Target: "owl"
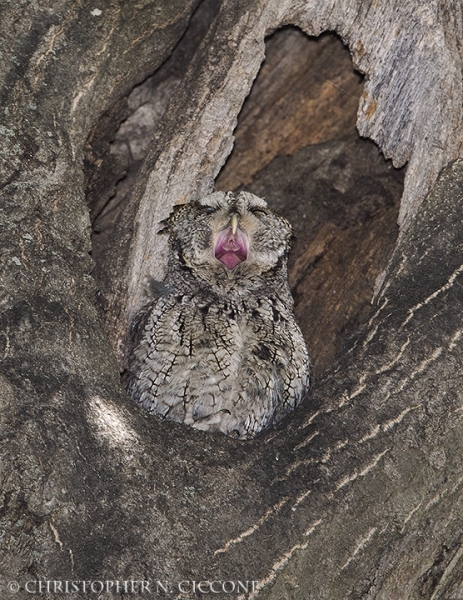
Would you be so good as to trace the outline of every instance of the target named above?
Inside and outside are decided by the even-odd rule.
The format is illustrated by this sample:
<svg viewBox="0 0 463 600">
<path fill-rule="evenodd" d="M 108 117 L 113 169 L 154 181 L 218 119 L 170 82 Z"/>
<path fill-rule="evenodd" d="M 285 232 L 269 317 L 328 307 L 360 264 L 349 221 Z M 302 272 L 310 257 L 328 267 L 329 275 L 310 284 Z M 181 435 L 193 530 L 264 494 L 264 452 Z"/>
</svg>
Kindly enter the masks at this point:
<svg viewBox="0 0 463 600">
<path fill-rule="evenodd" d="M 238 439 L 251 439 L 267 428 L 277 423 L 300 403 L 309 386 L 309 358 L 303 337 L 292 312 L 293 302 L 287 280 L 287 257 L 292 228 L 285 219 L 270 210 L 265 201 L 248 192 L 216 192 L 199 200 L 176 206 L 160 231 L 169 235 L 168 273 L 165 282 L 154 284 L 155 296 L 142 310 L 133 327 L 133 344 L 129 359 L 127 384 L 134 401 L 150 413 L 206 431 L 217 430 Z"/>
</svg>

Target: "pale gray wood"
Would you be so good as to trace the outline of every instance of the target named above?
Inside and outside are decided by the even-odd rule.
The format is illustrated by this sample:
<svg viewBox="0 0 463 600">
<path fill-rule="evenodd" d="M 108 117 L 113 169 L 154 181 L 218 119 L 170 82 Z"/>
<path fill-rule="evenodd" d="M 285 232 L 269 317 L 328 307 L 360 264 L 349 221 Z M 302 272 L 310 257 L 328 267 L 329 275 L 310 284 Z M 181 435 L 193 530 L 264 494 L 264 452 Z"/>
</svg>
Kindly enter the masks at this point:
<svg viewBox="0 0 463 600">
<path fill-rule="evenodd" d="M 461 144 L 461 7 L 459 3 L 365 2 L 226 2 L 168 112 L 127 211 L 137 217 L 133 239 L 127 219 L 114 236 L 125 243 L 113 273 L 110 320 L 120 315 L 120 325 L 111 325 L 112 340 L 120 339 L 126 317 L 141 303 L 144 263 L 163 250 L 151 229 L 173 204 L 206 192 L 230 150 L 236 116 L 262 61 L 265 35 L 283 24 L 294 23 L 312 35 L 326 29 L 337 31 L 350 46 L 357 65 L 367 74 L 366 97 L 360 108 L 359 125 L 398 164 L 409 163 L 401 220 L 404 229 L 371 319 L 348 354 L 328 372 L 301 409 L 283 426 L 248 445 L 147 418 L 131 404 L 120 388 L 116 360 L 94 304 L 95 288 L 90 277 L 89 220 L 83 196 L 82 145 L 99 116 L 164 60 L 185 27 L 195 3 L 114 3 L 108 8 L 57 1 L 46 8 L 30 2 L 27 13 L 16 3 L 2 7 L 2 212 L 0 238 L 2 244 L 0 414 L 1 529 L 0 580 L 21 583 L 16 598 L 30 598 L 23 585 L 30 580 L 146 579 L 168 581 L 174 594 L 178 581 L 200 579 L 259 581 L 249 598 L 433 598 L 462 596 L 462 390 L 461 276 L 463 163 L 453 164 L 435 185 L 440 169 L 459 156 Z"/>
<path fill-rule="evenodd" d="M 124 296 L 129 320 L 144 301 L 144 282 L 148 274 L 162 279 L 165 266 L 165 240 L 152 234 L 160 220 L 166 217 L 173 205 L 210 192 L 215 178 L 231 149 L 237 116 L 264 57 L 264 39 L 267 34 L 286 24 L 295 24 L 310 35 L 336 30 L 349 47 L 356 67 L 366 75 L 365 88 L 358 115 L 358 128 L 361 135 L 375 140 L 387 158 L 391 158 L 395 166 L 408 165 L 399 221 L 404 232 L 441 169 L 462 154 L 461 52 L 462 8 L 460 3 L 430 3 L 418 6 L 400 1 L 371 3 L 348 0 L 337 3 L 265 0 L 249 5 L 225 1 L 212 32 L 204 42 L 200 57 L 192 66 L 165 120 L 164 128 L 147 160 L 146 178 L 137 195 L 136 232 L 132 239 L 128 261 L 127 292 Z M 120 306 L 120 297 L 117 293 L 115 301 Z"/>
</svg>

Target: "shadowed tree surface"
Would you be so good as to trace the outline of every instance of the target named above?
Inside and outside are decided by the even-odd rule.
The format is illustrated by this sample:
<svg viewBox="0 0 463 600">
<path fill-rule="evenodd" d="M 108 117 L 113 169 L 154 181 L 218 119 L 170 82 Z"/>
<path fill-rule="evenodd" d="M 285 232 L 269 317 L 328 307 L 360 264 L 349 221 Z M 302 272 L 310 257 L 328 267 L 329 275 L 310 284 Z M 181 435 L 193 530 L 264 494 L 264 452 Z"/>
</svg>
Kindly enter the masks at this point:
<svg viewBox="0 0 463 600">
<path fill-rule="evenodd" d="M 1 434 L 0 577 L 5 598 L 19 585 L 15 598 L 30 598 L 25 582 L 40 580 L 140 580 L 168 582 L 170 597 L 196 597 L 189 583 L 181 592 L 177 582 L 207 580 L 257 582 L 241 598 L 342 599 L 353 598 L 457 598 L 463 596 L 462 418 L 461 365 L 463 330 L 461 326 L 463 233 L 461 216 L 463 199 L 461 59 L 462 7 L 455 3 L 390 2 L 273 0 L 223 1 L 219 11 L 208 10 L 209 27 L 184 71 L 175 72 L 179 82 L 99 258 L 94 280 L 89 256 L 91 224 L 85 198 L 84 145 L 95 138 L 93 161 L 100 160 L 126 113 L 123 102 L 132 89 L 167 61 L 199 2 L 94 3 L 57 1 L 2 6 L 1 63 L 2 166 L 0 238 L 2 253 L 0 363 Z M 366 77 L 356 123 L 361 134 L 374 140 L 397 168 L 408 162 L 399 217 L 401 228 L 391 260 L 378 285 L 374 305 L 347 349 L 331 351 L 310 396 L 299 410 L 276 429 L 247 444 L 149 418 L 132 405 L 119 384 L 119 351 L 128 322 L 144 301 L 146 275 L 163 276 L 164 238 L 152 234 L 174 204 L 208 193 L 232 149 L 234 126 L 264 57 L 265 37 L 289 24 L 311 36 L 335 31 L 349 48 L 356 68 Z M 310 293 L 310 272 L 302 285 L 300 274 L 330 256 L 317 249 L 362 235 L 368 240 L 381 235 L 379 222 L 354 218 L 350 233 L 330 214 L 314 230 L 306 252 L 295 258 L 294 281 L 303 297 Z M 321 139 L 306 131 L 309 144 L 322 144 L 311 155 L 298 138 L 284 137 L 281 152 L 260 152 L 259 174 L 247 181 L 224 170 L 220 177 L 229 185 L 262 186 L 279 153 L 294 154 L 297 165 L 316 164 L 320 153 L 341 155 L 345 148 L 333 144 L 334 124 Z M 364 191 L 362 209 L 368 216 L 395 206 L 396 185 L 384 186 L 387 203 Z M 355 189 L 355 180 L 336 178 L 337 190 Z M 89 597 L 81 586 L 69 598 Z M 374 256 L 367 242 L 358 255 Z M 105 188 L 115 184 L 118 165 Z M 347 91 L 356 98 L 354 80 Z M 51 590 L 43 598 L 61 597 Z"/>
</svg>

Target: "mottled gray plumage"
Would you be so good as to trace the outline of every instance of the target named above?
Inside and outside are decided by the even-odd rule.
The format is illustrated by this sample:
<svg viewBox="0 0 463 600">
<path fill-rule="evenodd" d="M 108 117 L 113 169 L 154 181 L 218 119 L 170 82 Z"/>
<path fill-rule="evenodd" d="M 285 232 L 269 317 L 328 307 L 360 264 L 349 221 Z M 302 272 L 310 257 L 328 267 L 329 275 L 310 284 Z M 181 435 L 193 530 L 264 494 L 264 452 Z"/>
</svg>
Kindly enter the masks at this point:
<svg viewBox="0 0 463 600">
<path fill-rule="evenodd" d="M 292 312 L 293 302 L 287 281 L 287 258 L 291 229 L 287 221 L 270 210 L 265 201 L 247 192 L 233 193 L 216 192 L 200 200 L 177 206 L 165 222 L 163 232 L 169 233 L 169 259 L 167 280 L 160 286 L 154 286 L 157 297 L 143 309 L 134 327 L 134 344 L 129 363 L 128 388 L 135 401 L 149 412 L 204 430 L 217 430 L 242 439 L 253 438 L 262 430 L 278 422 L 299 404 L 309 384 L 309 361 L 305 344 Z"/>
</svg>

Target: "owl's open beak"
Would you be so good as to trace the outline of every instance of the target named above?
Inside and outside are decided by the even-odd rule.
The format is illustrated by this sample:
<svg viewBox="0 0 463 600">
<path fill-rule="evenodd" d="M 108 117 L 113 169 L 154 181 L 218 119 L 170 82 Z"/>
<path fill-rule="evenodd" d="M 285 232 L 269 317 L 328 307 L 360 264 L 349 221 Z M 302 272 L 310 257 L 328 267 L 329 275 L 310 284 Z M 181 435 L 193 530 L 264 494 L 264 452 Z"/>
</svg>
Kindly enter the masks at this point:
<svg viewBox="0 0 463 600">
<path fill-rule="evenodd" d="M 221 231 L 220 231 L 215 240 L 214 247 L 214 251 L 215 257 L 231 271 L 239 264 L 247 259 L 249 243 L 247 236 L 238 226 L 239 220 L 237 213 L 233 213 L 230 221 L 230 225 Z"/>
<path fill-rule="evenodd" d="M 233 213 L 231 219 L 231 223 L 230 223 L 233 236 L 234 235 L 235 235 L 237 230 L 238 222 L 238 215 L 235 213 Z"/>
</svg>

